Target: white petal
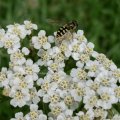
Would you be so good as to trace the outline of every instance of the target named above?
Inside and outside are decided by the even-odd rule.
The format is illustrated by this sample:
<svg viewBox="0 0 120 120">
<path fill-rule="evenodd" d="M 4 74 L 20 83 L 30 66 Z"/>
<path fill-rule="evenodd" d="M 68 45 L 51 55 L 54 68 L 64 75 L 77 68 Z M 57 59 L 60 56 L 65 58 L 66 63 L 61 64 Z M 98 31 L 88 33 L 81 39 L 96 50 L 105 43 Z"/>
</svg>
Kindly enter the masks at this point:
<svg viewBox="0 0 120 120">
<path fill-rule="evenodd" d="M 37 43 L 35 44 L 34 45 L 35 50 L 36 49 L 40 49 L 41 47 L 41 45 Z"/>
<path fill-rule="evenodd" d="M 84 32 L 83 30 L 79 30 L 78 29 L 77 34 L 81 36 L 82 34 L 83 36 Z"/>
<path fill-rule="evenodd" d="M 69 51 L 65 51 L 65 55 L 66 57 L 70 57 L 71 53 L 71 51 L 67 50 Z"/>
<path fill-rule="evenodd" d="M 48 95 L 44 95 L 43 97 L 43 101 L 44 103 L 48 103 L 49 101 L 50 100 Z"/>
<path fill-rule="evenodd" d="M 30 52 L 28 48 L 24 47 L 23 46 L 22 51 L 25 55 L 28 55 Z"/>
<path fill-rule="evenodd" d="M 39 119 L 40 120 L 47 120 L 47 116 L 43 114 L 40 114 Z"/>
<path fill-rule="evenodd" d="M 38 96 L 43 97 L 45 93 L 43 92 L 45 91 L 39 90 L 38 92 Z"/>
<path fill-rule="evenodd" d="M 85 64 L 80 61 L 79 60 L 76 64 L 77 67 L 82 68 L 83 68 L 84 65 Z"/>
<path fill-rule="evenodd" d="M 94 44 L 90 42 L 89 42 L 87 46 L 91 48 L 94 48 Z"/>
<path fill-rule="evenodd" d="M 45 30 L 40 30 L 38 34 L 38 36 L 45 36 L 46 34 Z"/>
<path fill-rule="evenodd" d="M 51 46 L 51 44 L 47 42 L 43 45 L 44 50 L 45 49 L 49 49 Z"/>
<path fill-rule="evenodd" d="M 92 54 L 92 55 L 95 59 L 99 54 L 98 52 L 94 51 Z"/>
<path fill-rule="evenodd" d="M 29 58 L 26 62 L 26 66 L 27 65 L 31 66 L 33 63 L 34 62 L 30 59 Z"/>
<path fill-rule="evenodd" d="M 71 71 L 70 75 L 73 77 L 76 77 L 77 73 L 77 71 L 74 67 Z"/>
<path fill-rule="evenodd" d="M 48 36 L 48 40 L 50 43 L 54 43 L 54 36 Z"/>
<path fill-rule="evenodd" d="M 34 111 L 38 110 L 38 105 L 34 104 L 31 104 L 30 106 L 30 110 L 36 110 Z"/>
<path fill-rule="evenodd" d="M 72 53 L 72 56 L 74 60 L 79 60 L 79 53 Z"/>
</svg>

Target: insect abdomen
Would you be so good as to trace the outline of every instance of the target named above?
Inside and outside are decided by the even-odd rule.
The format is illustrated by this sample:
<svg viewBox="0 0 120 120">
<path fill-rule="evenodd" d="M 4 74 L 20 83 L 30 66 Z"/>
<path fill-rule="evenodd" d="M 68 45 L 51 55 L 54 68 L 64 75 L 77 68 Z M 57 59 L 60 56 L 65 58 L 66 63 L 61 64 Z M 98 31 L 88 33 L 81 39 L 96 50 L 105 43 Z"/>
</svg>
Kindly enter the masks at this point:
<svg viewBox="0 0 120 120">
<path fill-rule="evenodd" d="M 67 26 L 64 26 L 60 28 L 59 29 L 57 32 L 57 37 L 61 37 L 62 36 L 68 31 Z"/>
</svg>

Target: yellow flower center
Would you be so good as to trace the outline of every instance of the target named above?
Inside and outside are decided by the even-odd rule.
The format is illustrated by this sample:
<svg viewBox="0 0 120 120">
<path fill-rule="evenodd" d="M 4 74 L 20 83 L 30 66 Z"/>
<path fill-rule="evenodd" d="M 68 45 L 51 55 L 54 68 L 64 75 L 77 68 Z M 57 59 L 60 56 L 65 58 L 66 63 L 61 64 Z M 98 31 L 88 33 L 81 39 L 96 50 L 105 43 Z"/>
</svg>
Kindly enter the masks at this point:
<svg viewBox="0 0 120 120">
<path fill-rule="evenodd" d="M 32 75 L 33 73 L 33 71 L 31 67 L 30 66 L 26 66 L 28 67 L 25 67 L 25 70 L 27 74 Z"/>
<path fill-rule="evenodd" d="M 19 36 L 20 36 L 21 32 L 19 28 L 17 28 L 19 27 L 15 25 L 13 29 L 13 33 L 14 33 Z"/>
<path fill-rule="evenodd" d="M 99 88 L 99 84 L 98 83 L 94 83 L 91 85 L 91 89 L 95 90 L 95 91 Z"/>
<path fill-rule="evenodd" d="M 86 47 L 85 50 L 85 54 L 89 54 L 88 55 L 92 53 L 93 52 L 93 48 Z"/>
<path fill-rule="evenodd" d="M 21 88 L 26 88 L 27 87 L 27 83 L 26 82 L 22 80 L 19 85 Z"/>
<path fill-rule="evenodd" d="M 117 70 L 113 71 L 113 76 L 118 79 L 120 78 L 120 70 Z"/>
<path fill-rule="evenodd" d="M 77 44 L 73 46 L 73 51 L 75 52 L 79 52 L 79 45 Z"/>
<path fill-rule="evenodd" d="M 6 78 L 6 77 L 5 73 L 1 72 L 0 73 L 0 82 L 4 81 Z"/>
<path fill-rule="evenodd" d="M 67 50 L 67 46 L 62 43 L 60 46 L 60 50 L 63 52 Z"/>
<path fill-rule="evenodd" d="M 106 58 L 107 57 L 103 54 L 99 54 L 97 58 L 98 61 L 103 62 L 104 62 L 104 61 Z"/>
<path fill-rule="evenodd" d="M 21 59 L 25 56 L 21 53 L 19 52 L 17 52 L 13 54 L 13 58 L 16 59 Z"/>
<path fill-rule="evenodd" d="M 97 66 L 96 65 L 92 65 L 90 68 L 91 73 L 92 72 L 96 72 L 97 68 Z"/>
<path fill-rule="evenodd" d="M 94 110 L 95 116 L 96 118 L 100 117 L 104 117 L 104 110 L 102 109 L 96 109 Z"/>
<path fill-rule="evenodd" d="M 59 84 L 59 86 L 63 89 L 68 89 L 69 87 L 69 82 L 65 80 L 61 80 Z"/>
<path fill-rule="evenodd" d="M 61 112 L 61 108 L 60 107 L 56 107 L 52 110 L 52 114 L 55 116 L 58 116 Z"/>
<path fill-rule="evenodd" d="M 54 96 L 53 94 L 50 98 L 50 101 L 53 103 L 57 103 L 59 101 L 60 97 L 56 94 Z"/>
<path fill-rule="evenodd" d="M 105 86 L 109 86 L 110 84 L 109 80 L 105 78 L 103 80 L 102 78 L 101 84 Z"/>
<path fill-rule="evenodd" d="M 40 45 L 44 45 L 47 41 L 47 37 L 45 36 L 41 36 L 38 41 Z"/>
<path fill-rule="evenodd" d="M 89 55 L 85 54 L 81 54 L 80 56 L 80 60 L 83 62 L 85 62 L 89 60 L 90 59 Z"/>
<path fill-rule="evenodd" d="M 119 98 L 120 98 L 120 87 L 119 87 L 115 89 L 116 96 Z"/>
<path fill-rule="evenodd" d="M 91 106 L 95 106 L 95 105 L 97 101 L 97 97 L 95 96 L 93 96 L 89 99 L 89 103 Z"/>
<path fill-rule="evenodd" d="M 83 34 L 82 36 L 78 36 L 78 41 L 79 39 L 80 43 L 84 41 L 85 37 Z"/>
<path fill-rule="evenodd" d="M 80 69 L 77 74 L 78 78 L 81 80 L 86 80 L 87 76 L 87 74 L 84 70 Z"/>
<path fill-rule="evenodd" d="M 82 115 L 80 118 L 80 120 L 90 120 L 89 115 L 87 113 L 86 115 Z"/>
<path fill-rule="evenodd" d="M 66 96 L 64 99 L 65 104 L 68 105 L 72 105 L 73 103 L 73 97 L 71 96 Z"/>
<path fill-rule="evenodd" d="M 5 48 L 11 48 L 13 45 L 13 41 L 11 40 L 6 40 L 4 44 Z"/>
<path fill-rule="evenodd" d="M 107 101 L 111 98 L 110 97 L 108 93 L 102 93 L 101 95 L 101 99 L 105 101 Z"/>
<path fill-rule="evenodd" d="M 19 100 L 23 99 L 23 93 L 22 95 L 21 91 L 17 91 L 15 95 L 15 97 L 18 101 Z"/>
<path fill-rule="evenodd" d="M 78 95 L 80 96 L 84 96 L 85 92 L 85 89 L 83 88 L 77 87 L 77 89 L 76 90 Z"/>
<path fill-rule="evenodd" d="M 60 77 L 58 73 L 56 73 L 52 76 L 52 80 L 56 81 L 56 82 L 60 80 Z"/>
<path fill-rule="evenodd" d="M 50 83 L 46 82 L 45 83 L 41 85 L 41 89 L 45 91 L 47 91 L 49 88 L 49 84 Z"/>
<path fill-rule="evenodd" d="M 58 68 L 58 64 L 56 63 L 52 63 L 51 66 L 50 66 L 53 71 L 57 71 Z"/>
<path fill-rule="evenodd" d="M 38 114 L 37 111 L 31 111 L 30 113 L 30 117 L 32 120 L 36 120 L 34 119 L 38 118 Z"/>
</svg>

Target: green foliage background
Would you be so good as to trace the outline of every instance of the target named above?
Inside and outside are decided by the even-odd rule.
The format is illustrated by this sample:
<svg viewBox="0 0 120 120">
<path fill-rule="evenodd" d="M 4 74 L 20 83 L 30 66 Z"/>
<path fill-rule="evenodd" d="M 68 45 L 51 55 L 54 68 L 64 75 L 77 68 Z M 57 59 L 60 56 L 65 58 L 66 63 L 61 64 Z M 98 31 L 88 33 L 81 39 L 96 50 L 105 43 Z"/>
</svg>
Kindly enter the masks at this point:
<svg viewBox="0 0 120 120">
<path fill-rule="evenodd" d="M 50 34 L 51 34 L 59 28 L 59 25 L 72 20 L 77 20 L 79 24 L 79 29 L 83 29 L 85 32 L 85 34 L 88 39 L 88 41 L 92 41 L 95 45 L 95 50 L 102 53 L 106 54 L 107 57 L 115 62 L 118 67 L 120 67 L 120 0 L 0 0 L 0 28 L 5 28 L 6 25 L 16 23 L 21 23 L 25 20 L 28 19 L 35 23 L 39 26 L 39 29 L 45 29 L 49 35 Z M 0 120 L 8 120 L 12 117 L 13 117 L 15 112 L 20 110 L 12 108 L 9 104 L 9 99 L 2 96 L 0 96 Z M 8 65 L 9 57 L 6 53 L 6 51 L 2 49 L 0 49 L 0 69 L 2 66 L 6 66 Z M 56 21 L 60 21 L 58 22 L 60 23 L 56 24 L 51 20 Z M 26 108 L 22 108 L 22 110 L 26 111 L 28 109 Z"/>
</svg>

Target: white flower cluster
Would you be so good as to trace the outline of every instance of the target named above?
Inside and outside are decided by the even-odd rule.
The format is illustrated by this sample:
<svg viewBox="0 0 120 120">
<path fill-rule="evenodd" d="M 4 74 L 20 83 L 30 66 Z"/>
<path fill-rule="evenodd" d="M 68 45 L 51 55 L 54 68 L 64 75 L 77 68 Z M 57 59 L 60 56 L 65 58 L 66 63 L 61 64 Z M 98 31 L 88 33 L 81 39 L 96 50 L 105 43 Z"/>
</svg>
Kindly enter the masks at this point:
<svg viewBox="0 0 120 120">
<path fill-rule="evenodd" d="M 7 30 L 0 29 L 0 47 L 5 48 L 10 56 L 9 68 L 2 67 L 0 74 L 0 87 L 3 88 L 3 95 L 8 96 L 11 98 L 10 104 L 15 107 L 22 107 L 26 105 L 30 107 L 30 112 L 24 116 L 22 112 L 16 113 L 14 118 L 10 119 L 13 120 L 76 120 L 120 120 L 120 115 L 117 115 L 117 112 L 113 113 L 111 118 L 110 112 L 113 108 L 113 104 L 119 104 L 120 100 L 120 69 L 110 60 L 103 54 L 94 51 L 94 43 L 88 42 L 82 30 L 78 30 L 77 32 L 72 34 L 72 39 L 68 41 L 69 40 L 63 40 L 59 46 L 54 43 L 56 39 L 54 36 L 46 36 L 46 32 L 44 30 L 40 30 L 37 36 L 32 36 L 32 30 L 37 30 L 37 25 L 32 23 L 29 21 L 24 21 L 24 25 L 16 24 L 7 26 Z M 29 36 L 30 46 L 29 48 L 25 47 L 21 45 L 27 36 Z M 47 72 L 43 73 L 42 67 L 46 68 Z M 67 63 L 70 59 L 74 62 L 67 65 Z M 72 64 L 76 66 L 71 68 Z M 66 67 L 70 69 L 66 71 Z M 41 76 L 42 73 L 45 76 Z"/>
</svg>

